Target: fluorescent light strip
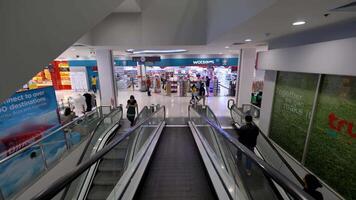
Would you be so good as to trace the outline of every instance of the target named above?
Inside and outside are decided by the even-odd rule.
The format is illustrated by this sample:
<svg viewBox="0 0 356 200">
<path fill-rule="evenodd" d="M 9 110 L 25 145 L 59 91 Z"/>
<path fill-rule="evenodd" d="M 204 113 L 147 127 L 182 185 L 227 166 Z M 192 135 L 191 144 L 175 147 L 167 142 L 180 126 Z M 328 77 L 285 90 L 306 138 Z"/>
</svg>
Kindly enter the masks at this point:
<svg viewBox="0 0 356 200">
<path fill-rule="evenodd" d="M 174 53 L 180 53 L 187 52 L 187 50 L 183 49 L 166 50 L 139 50 L 129 49 L 125 51 L 133 54 L 157 54 Z"/>
<path fill-rule="evenodd" d="M 297 21 L 292 24 L 295 26 L 297 26 L 306 24 L 306 22 L 304 21 Z"/>
</svg>

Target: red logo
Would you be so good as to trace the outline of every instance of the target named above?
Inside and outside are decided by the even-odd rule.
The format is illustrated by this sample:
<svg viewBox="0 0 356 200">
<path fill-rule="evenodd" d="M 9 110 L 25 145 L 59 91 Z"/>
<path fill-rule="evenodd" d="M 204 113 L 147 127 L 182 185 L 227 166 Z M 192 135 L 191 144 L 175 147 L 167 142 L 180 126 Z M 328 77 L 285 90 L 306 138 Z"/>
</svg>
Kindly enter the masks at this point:
<svg viewBox="0 0 356 200">
<path fill-rule="evenodd" d="M 353 122 L 350 122 L 344 119 L 337 117 L 334 113 L 330 113 L 328 117 L 329 119 L 329 125 L 330 129 L 335 130 L 333 131 L 339 132 L 344 128 L 346 127 L 347 128 L 347 132 L 350 137 L 355 138 L 356 138 L 356 132 L 354 133 L 353 134 L 353 129 L 354 125 Z"/>
</svg>

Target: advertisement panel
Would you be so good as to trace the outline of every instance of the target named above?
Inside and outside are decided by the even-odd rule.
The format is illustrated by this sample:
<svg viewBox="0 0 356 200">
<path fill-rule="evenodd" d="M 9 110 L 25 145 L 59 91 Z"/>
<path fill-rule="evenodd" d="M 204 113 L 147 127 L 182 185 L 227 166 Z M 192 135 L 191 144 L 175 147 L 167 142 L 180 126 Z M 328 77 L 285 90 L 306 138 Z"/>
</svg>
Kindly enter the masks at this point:
<svg viewBox="0 0 356 200">
<path fill-rule="evenodd" d="M 311 113 L 314 96 L 317 85 L 318 75 L 316 74 L 309 74 L 285 72 L 279 72 L 278 74 L 274 100 L 271 124 L 270 132 L 270 136 L 274 141 L 298 160 L 301 161 Z"/>
<path fill-rule="evenodd" d="M 317 104 L 317 108 L 310 137 L 310 141 L 307 149 L 306 166 L 339 193 L 346 199 L 356 199 L 356 140 L 356 77 L 329 75 L 324 75 L 323 77 Z"/>
<path fill-rule="evenodd" d="M 57 111 L 57 103 L 55 93 L 53 87 L 45 87 L 45 88 L 30 90 L 16 93 L 12 96 L 0 104 L 0 151 L 1 157 L 7 156 L 26 146 L 34 141 L 39 139 L 50 129 L 57 128 L 60 124 Z"/>
<path fill-rule="evenodd" d="M 42 138 L 52 131 L 60 126 L 57 109 L 57 103 L 55 93 L 52 86 L 43 88 L 19 92 L 9 98 L 0 105 L 0 146 L 1 158 L 8 156 L 36 141 Z M 63 153 L 66 147 L 63 131 L 58 131 L 35 145 L 18 154 L 14 155 L 0 164 L 0 198 L 10 198 L 28 185 L 33 180 L 37 177 Z"/>
</svg>

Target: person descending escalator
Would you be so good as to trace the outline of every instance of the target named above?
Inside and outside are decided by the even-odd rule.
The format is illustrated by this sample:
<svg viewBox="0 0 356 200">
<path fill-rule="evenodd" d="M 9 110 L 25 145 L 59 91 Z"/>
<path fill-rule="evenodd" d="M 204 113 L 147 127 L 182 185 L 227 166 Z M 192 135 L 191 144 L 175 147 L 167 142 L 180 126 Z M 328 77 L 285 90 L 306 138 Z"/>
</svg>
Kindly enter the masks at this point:
<svg viewBox="0 0 356 200">
<path fill-rule="evenodd" d="M 133 95 L 131 95 L 129 100 L 127 102 L 127 107 L 126 105 L 127 111 L 127 119 L 131 122 L 131 126 L 134 126 L 136 112 L 137 112 L 138 105 L 136 100 L 135 99 Z"/>
<path fill-rule="evenodd" d="M 304 178 L 304 191 L 310 195 L 316 199 L 314 200 L 323 200 L 323 196 L 319 191 L 315 190 L 322 187 L 322 186 L 320 182 L 315 176 L 311 174 L 306 174 Z"/>
<path fill-rule="evenodd" d="M 257 138 L 259 134 L 259 128 L 253 123 L 253 119 L 252 116 L 248 115 L 245 117 L 246 124 L 242 126 L 239 130 L 239 135 L 238 139 L 240 143 L 241 143 L 246 147 L 253 152 L 257 142 Z M 245 167 L 247 175 L 251 176 L 252 161 L 246 155 L 246 160 Z M 239 151 L 237 153 L 237 158 L 240 162 L 242 159 L 242 153 L 243 152 Z"/>
</svg>

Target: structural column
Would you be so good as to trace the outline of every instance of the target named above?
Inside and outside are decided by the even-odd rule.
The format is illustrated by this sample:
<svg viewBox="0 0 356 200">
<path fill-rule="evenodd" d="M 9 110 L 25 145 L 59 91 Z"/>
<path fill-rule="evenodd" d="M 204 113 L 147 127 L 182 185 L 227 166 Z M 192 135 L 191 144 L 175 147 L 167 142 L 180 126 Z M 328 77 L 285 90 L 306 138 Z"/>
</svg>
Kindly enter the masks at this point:
<svg viewBox="0 0 356 200">
<path fill-rule="evenodd" d="M 100 87 L 99 94 L 100 92 L 101 105 L 104 106 L 117 106 L 117 101 L 116 99 L 117 93 L 114 76 L 113 69 L 113 59 L 112 52 L 111 50 L 103 49 L 97 49 L 96 52 L 97 63 L 98 67 L 98 71 Z"/>
<path fill-rule="evenodd" d="M 269 135 L 269 130 L 272 114 L 273 103 L 275 91 L 276 81 L 277 75 L 277 71 L 267 70 L 266 69 L 264 80 L 263 93 L 262 97 L 261 110 L 260 116 L 259 127 L 266 135 Z"/>
<path fill-rule="evenodd" d="M 236 84 L 236 100 L 238 107 L 242 107 L 243 104 L 250 104 L 251 100 L 252 86 L 254 78 L 254 73 L 256 62 L 256 49 L 254 48 L 245 48 L 247 49 L 242 49 L 240 53 L 240 62 L 238 72 L 238 84 Z"/>
</svg>

